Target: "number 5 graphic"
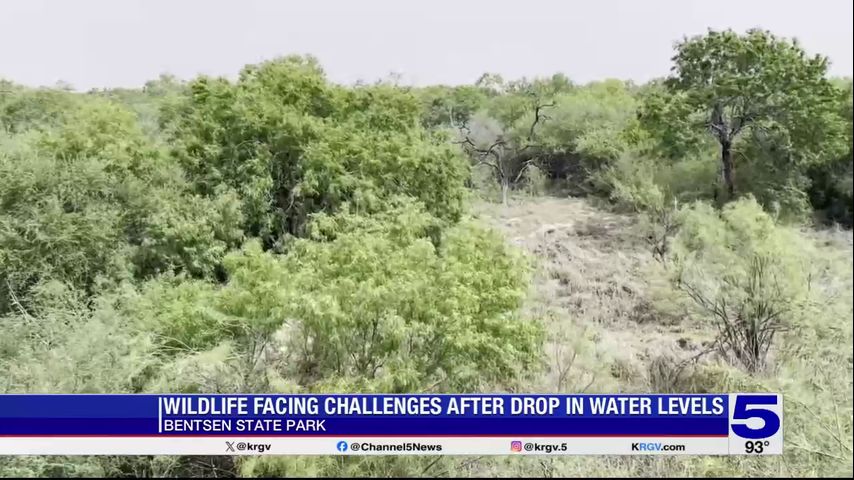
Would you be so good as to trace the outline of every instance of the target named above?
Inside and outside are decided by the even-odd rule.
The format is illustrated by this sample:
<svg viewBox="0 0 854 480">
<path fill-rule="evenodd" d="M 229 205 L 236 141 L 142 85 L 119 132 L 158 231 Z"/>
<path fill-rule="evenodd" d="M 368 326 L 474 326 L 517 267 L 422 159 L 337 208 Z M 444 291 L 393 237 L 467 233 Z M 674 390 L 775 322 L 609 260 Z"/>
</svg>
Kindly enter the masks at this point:
<svg viewBox="0 0 854 480">
<path fill-rule="evenodd" d="M 774 436 L 780 429 L 781 423 L 780 418 L 776 412 L 765 408 L 760 408 L 763 406 L 772 406 L 776 407 L 778 404 L 778 395 L 737 395 L 732 415 L 732 420 L 731 429 L 733 433 L 742 438 L 749 439 L 764 439 Z M 763 427 L 756 429 L 748 427 L 746 421 L 757 417 L 763 421 Z M 739 424 L 734 422 L 739 420 Z"/>
</svg>

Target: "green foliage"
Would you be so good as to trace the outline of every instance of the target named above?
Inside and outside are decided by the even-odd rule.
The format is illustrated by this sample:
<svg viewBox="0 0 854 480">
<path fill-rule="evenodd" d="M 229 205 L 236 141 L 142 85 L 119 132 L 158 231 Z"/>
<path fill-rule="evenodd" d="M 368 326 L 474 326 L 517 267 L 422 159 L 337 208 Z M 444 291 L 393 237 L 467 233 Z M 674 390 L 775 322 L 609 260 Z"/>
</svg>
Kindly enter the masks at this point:
<svg viewBox="0 0 854 480">
<path fill-rule="evenodd" d="M 329 477 L 352 478 L 367 477 L 399 478 L 417 475 L 431 475 L 444 476 L 450 474 L 453 468 L 453 463 L 450 459 L 427 456 L 380 456 L 358 457 L 276 457 L 268 456 L 249 459 L 242 463 L 240 472 L 242 476 L 263 478 L 274 477 Z"/>
<path fill-rule="evenodd" d="M 431 137 L 420 126 L 420 107 L 415 95 L 387 85 L 366 86 L 346 89 L 329 84 L 317 63 L 311 58 L 287 57 L 282 59 L 244 68 L 236 85 L 221 79 L 199 78 L 190 84 L 191 94 L 186 103 L 173 112 L 174 118 L 167 118 L 174 149 L 199 193 L 209 195 L 219 187 L 230 186 L 242 197 L 247 233 L 262 237 L 268 246 L 280 240 L 283 234 L 303 236 L 308 217 L 315 212 L 335 212 L 345 201 L 366 212 L 380 211 L 388 195 L 410 195 L 424 202 L 433 214 L 451 222 L 461 215 L 464 182 L 468 172 L 456 149 Z"/>
<path fill-rule="evenodd" d="M 128 239 L 132 246 L 129 257 L 137 277 L 149 277 L 158 273 L 174 271 L 183 272 L 195 277 L 214 278 L 219 274 L 221 262 L 227 251 L 242 243 L 244 235 L 241 229 L 243 222 L 239 199 L 233 191 L 224 191 L 212 197 L 204 197 L 185 192 L 163 189 L 158 189 L 155 196 L 143 197 L 143 192 L 133 200 L 132 208 L 138 208 L 143 217 L 128 227 Z"/>
<path fill-rule="evenodd" d="M 463 85 L 454 87 L 442 86 L 432 86 L 417 90 L 415 93 L 423 105 L 422 122 L 426 128 L 433 128 L 445 126 L 461 125 L 465 123 L 478 111 L 484 108 L 488 99 L 488 91 L 477 86 Z"/>
<path fill-rule="evenodd" d="M 632 93 L 624 82 L 616 80 L 599 81 L 577 88 L 556 98 L 556 106 L 549 113 L 549 121 L 544 123 L 542 134 L 545 142 L 552 148 L 563 153 L 575 154 L 590 168 L 596 167 L 598 163 L 615 159 L 628 147 L 626 139 L 622 138 L 622 133 L 631 123 L 635 117 L 636 103 Z"/>
<path fill-rule="evenodd" d="M 128 316 L 124 306 L 138 295 L 127 286 L 89 301 L 83 293 L 58 282 L 50 282 L 40 286 L 36 291 L 27 309 L 0 317 L 8 336 L 9 345 L 0 351 L 0 366 L 6 374 L 0 383 L 0 391 L 11 393 L 41 392 L 48 393 L 92 393 L 139 392 L 151 370 L 159 363 L 156 353 L 156 345 L 148 332 L 139 329 L 137 324 Z"/>
<path fill-rule="evenodd" d="M 7 457 L 0 457 L 0 473 L 9 478 L 89 478 L 102 476 L 106 473 L 96 463 L 85 457 L 58 457 L 11 456 Z"/>
<path fill-rule="evenodd" d="M 854 165 L 854 138 L 852 138 L 854 127 L 851 120 L 854 116 L 854 107 L 852 107 L 852 82 L 849 78 L 836 83 L 839 94 L 838 111 L 845 125 L 846 137 L 848 152 L 824 162 L 814 165 L 810 168 L 807 174 L 811 182 L 809 190 L 810 201 L 813 207 L 823 212 L 828 220 L 839 222 L 850 228 L 854 223 L 854 195 L 852 191 L 852 165 Z"/>
<path fill-rule="evenodd" d="M 53 278 L 86 288 L 92 284 L 96 276 L 110 271 L 122 245 L 122 212 L 114 200 L 113 179 L 101 163 L 93 159 L 85 159 L 71 163 L 53 157 L 14 152 L 0 155 L 0 177 L 8 180 L 0 184 L 0 290 L 0 312 L 8 311 L 12 302 L 26 301 L 27 291 L 39 280 Z"/>
<path fill-rule="evenodd" d="M 225 191 L 207 198 L 190 195 L 179 169 L 149 144 L 130 112 L 108 102 L 96 101 L 67 114 L 68 122 L 0 153 L 0 209 L 0 312 L 9 311 L 13 302 L 26 306 L 29 289 L 38 283 L 53 279 L 90 291 L 98 278 L 119 279 L 129 276 L 144 277 L 164 271 L 176 270 L 199 276 L 212 276 L 226 250 L 242 242 L 241 217 L 235 194 Z"/>
<path fill-rule="evenodd" d="M 808 301 L 789 315 L 788 331 L 782 333 L 774 349 L 775 370 L 766 375 L 748 375 L 743 372 L 723 365 L 711 364 L 702 369 L 697 378 L 706 391 L 757 391 L 780 392 L 784 397 L 784 429 L 788 446 L 778 468 L 785 475 L 822 476 L 846 476 L 851 474 L 852 444 L 852 389 L 851 361 L 852 323 L 850 319 L 852 304 L 851 244 L 841 248 L 830 232 L 805 234 L 777 226 L 785 236 L 796 240 L 795 255 L 809 263 L 809 269 L 802 274 L 807 278 Z M 768 465 L 739 462 L 735 458 L 722 462 L 708 462 L 707 468 L 751 473 L 767 472 Z"/>
<path fill-rule="evenodd" d="M 532 104 L 546 104 L 560 95 L 573 91 L 574 87 L 568 78 L 561 74 L 556 74 L 550 78 L 521 79 L 513 81 L 505 81 L 498 75 L 485 73 L 475 85 L 490 92 L 492 96 L 485 109 L 487 115 L 507 126 L 529 123 L 531 122 L 525 118 L 533 115 Z M 526 127 L 520 128 L 527 131 Z"/>
<path fill-rule="evenodd" d="M 707 35 L 686 40 L 679 45 L 674 60 L 674 74 L 667 85 L 676 92 L 684 92 L 688 106 L 694 111 L 710 113 L 717 105 L 721 110 L 731 138 L 747 127 L 756 135 L 776 133 L 786 136 L 800 147 L 790 152 L 795 162 L 809 162 L 819 154 L 822 148 L 838 148 L 833 144 L 827 145 L 828 141 L 842 132 L 833 124 L 834 88 L 826 77 L 827 59 L 820 56 L 808 57 L 798 43 L 778 38 L 766 31 L 750 30 L 743 36 L 730 31 L 719 32 L 710 31 Z"/>
<path fill-rule="evenodd" d="M 621 156 L 609 166 L 594 177 L 599 190 L 608 193 L 610 199 L 621 207 L 634 211 L 655 210 L 663 208 L 668 202 L 668 193 L 665 187 L 657 183 L 655 178 L 656 168 L 655 162 L 647 158 L 634 155 L 627 154 Z"/>
<path fill-rule="evenodd" d="M 650 211 L 654 212 L 670 206 L 675 201 L 679 203 L 688 203 L 713 196 L 717 179 L 714 163 L 703 157 L 686 157 L 678 161 L 657 160 L 631 151 L 622 155 L 594 175 L 594 183 L 598 191 L 605 193 L 621 208 L 638 212 Z"/>
<path fill-rule="evenodd" d="M 62 123 L 66 112 L 74 108 L 77 103 L 76 98 L 68 92 L 54 89 L 28 89 L 0 79 L 0 131 L 6 131 L 12 133 L 18 133 L 31 129 L 36 129 L 54 126 Z"/>
<path fill-rule="evenodd" d="M 100 101 L 84 102 L 80 107 L 67 113 L 67 119 L 56 129 L 51 131 L 42 138 L 41 145 L 45 151 L 53 156 L 65 159 L 86 158 L 97 158 L 106 163 L 106 168 L 117 173 L 130 172 L 139 174 L 145 171 L 154 171 L 158 165 L 154 162 L 156 154 L 142 133 L 132 112 L 116 104 Z"/>
<path fill-rule="evenodd" d="M 348 385 L 372 391 L 408 392 L 437 387 L 447 391 L 472 389 L 482 382 L 509 380 L 533 362 L 538 338 L 536 327 L 513 316 L 525 295 L 525 262 L 506 247 L 498 237 L 467 223 L 447 230 L 438 249 L 429 237 L 436 220 L 421 210 L 405 203 L 376 220 L 347 214 L 335 218 L 319 217 L 312 230 L 315 240 L 299 240 L 281 261 L 276 261 L 254 246 L 228 260 L 232 280 L 224 292 L 230 316 L 251 317 L 269 328 L 279 327 L 283 318 L 290 319 L 292 350 L 297 356 L 294 373 L 300 384 L 322 388 L 346 379 Z M 268 269 L 266 274 L 259 273 L 262 263 Z"/>
<path fill-rule="evenodd" d="M 776 335 L 792 327 L 805 312 L 810 299 L 810 284 L 815 273 L 810 245 L 793 231 L 785 227 L 779 227 L 753 198 L 728 204 L 720 213 L 706 204 L 699 203 L 683 211 L 680 220 L 681 229 L 674 240 L 672 254 L 674 279 L 678 288 L 686 293 L 706 315 L 714 321 L 719 332 L 717 340 L 719 347 L 750 372 L 761 370 Z"/>
<path fill-rule="evenodd" d="M 806 189 L 810 186 L 805 174 L 810 167 L 836 159 L 846 151 L 844 123 L 839 115 L 837 90 L 826 77 L 827 60 L 820 56 L 809 57 L 796 41 L 781 39 L 766 31 L 752 29 L 743 35 L 727 30 L 686 39 L 677 46 L 672 74 L 661 87 L 653 87 L 646 92 L 640 116 L 661 151 L 671 158 L 704 150 L 703 143 L 696 134 L 706 131 L 719 145 L 723 181 L 729 198 L 737 191 L 752 193 L 768 208 L 785 209 L 798 216 L 806 209 Z"/>
<path fill-rule="evenodd" d="M 161 116 L 161 110 L 167 110 L 186 93 L 187 87 L 185 83 L 170 75 L 164 74 L 157 79 L 148 81 L 142 89 L 134 89 L 118 88 L 89 91 L 88 95 L 106 98 L 116 103 L 124 106 L 135 113 L 141 129 L 151 138 L 159 138 L 163 134 L 160 130 Z"/>
<path fill-rule="evenodd" d="M 201 281 L 188 281 L 180 279 L 162 278 L 145 285 L 139 296 L 129 303 L 127 312 L 139 320 L 142 329 L 152 332 L 158 340 L 165 348 L 180 351 L 196 352 L 210 349 L 239 334 L 239 323 L 216 309 L 216 292 L 211 285 Z"/>
<path fill-rule="evenodd" d="M 483 154 L 491 145 L 496 145 L 499 159 L 492 163 L 501 164 L 503 173 L 498 175 L 499 182 L 514 187 L 524 183 L 527 168 L 534 167 L 549 178 L 563 180 L 571 177 L 572 183 L 583 184 L 587 182 L 591 173 L 602 168 L 628 150 L 632 141 L 629 131 L 634 122 L 636 105 L 633 93 L 629 84 L 616 80 L 597 82 L 582 86 L 563 85 L 559 80 L 522 80 L 504 85 L 503 94 L 491 98 L 484 110 L 474 115 L 468 123 L 466 132 Z M 475 160 L 484 161 L 476 155 Z"/>
<path fill-rule="evenodd" d="M 675 92 L 663 81 L 653 81 L 642 88 L 639 93 L 639 102 L 637 114 L 642 139 L 640 145 L 655 154 L 670 160 L 675 160 L 707 151 L 714 151 L 716 146 L 713 138 L 708 135 L 704 127 L 705 119 L 703 113 L 694 111 L 685 92 Z"/>
</svg>

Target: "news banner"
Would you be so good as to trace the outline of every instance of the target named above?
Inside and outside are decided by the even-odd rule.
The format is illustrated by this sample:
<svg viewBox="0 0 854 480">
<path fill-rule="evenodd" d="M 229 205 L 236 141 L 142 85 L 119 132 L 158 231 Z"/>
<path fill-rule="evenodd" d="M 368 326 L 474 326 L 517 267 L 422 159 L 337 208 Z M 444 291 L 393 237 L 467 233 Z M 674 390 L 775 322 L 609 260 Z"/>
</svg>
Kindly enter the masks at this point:
<svg viewBox="0 0 854 480">
<path fill-rule="evenodd" d="M 777 394 L 634 395 L 364 395 L 0 395 L 0 455 L 582 455 L 765 455 L 782 453 L 782 397 Z"/>
</svg>

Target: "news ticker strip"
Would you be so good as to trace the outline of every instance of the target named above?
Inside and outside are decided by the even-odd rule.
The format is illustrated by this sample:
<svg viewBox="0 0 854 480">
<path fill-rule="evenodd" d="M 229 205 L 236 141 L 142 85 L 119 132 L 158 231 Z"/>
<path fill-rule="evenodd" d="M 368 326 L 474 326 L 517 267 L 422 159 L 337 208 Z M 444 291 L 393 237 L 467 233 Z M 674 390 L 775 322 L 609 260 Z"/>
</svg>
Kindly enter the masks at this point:
<svg viewBox="0 0 854 480">
<path fill-rule="evenodd" d="M 268 454 L 343 455 L 399 454 L 470 455 L 518 454 L 560 455 L 739 454 L 762 455 L 782 453 L 782 397 L 776 394 L 647 395 L 353 395 L 0 395 L 0 454 L 89 455 L 218 455 L 264 455 Z"/>
<path fill-rule="evenodd" d="M 690 438 L 664 438 L 546 437 L 536 438 L 494 437 L 410 437 L 404 438 L 366 437 L 341 439 L 331 438 L 284 438 L 280 437 L 188 438 L 126 438 L 89 437 L 85 438 L 35 437 L 16 438 L 0 437 L 0 454 L 7 455 L 425 455 L 551 455 L 555 456 L 578 455 L 733 455 L 746 453 L 744 445 L 733 445 L 728 437 Z M 772 455 L 780 445 L 767 441 L 747 441 L 758 445 L 750 454 L 757 455 Z"/>
</svg>

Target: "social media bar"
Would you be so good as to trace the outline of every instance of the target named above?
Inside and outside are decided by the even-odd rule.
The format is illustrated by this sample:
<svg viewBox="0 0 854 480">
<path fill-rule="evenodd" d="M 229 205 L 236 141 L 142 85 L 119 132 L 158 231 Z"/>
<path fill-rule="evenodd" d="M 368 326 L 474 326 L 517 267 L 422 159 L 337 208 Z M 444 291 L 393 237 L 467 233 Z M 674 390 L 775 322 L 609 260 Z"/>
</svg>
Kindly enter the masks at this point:
<svg viewBox="0 0 854 480">
<path fill-rule="evenodd" d="M 30 455 L 54 454 L 71 455 L 88 455 L 108 453 L 115 455 L 380 455 L 681 455 L 721 455 L 734 454 L 763 455 L 773 453 L 772 448 L 764 445 L 751 446 L 749 454 L 742 448 L 731 452 L 729 438 L 723 437 L 660 438 L 606 437 L 565 438 L 553 437 L 529 438 L 485 437 L 407 437 L 297 438 L 264 437 L 228 438 L 207 437 L 109 438 L 67 438 L 63 437 L 17 438 L 0 438 L 0 450 L 13 454 Z"/>
</svg>

